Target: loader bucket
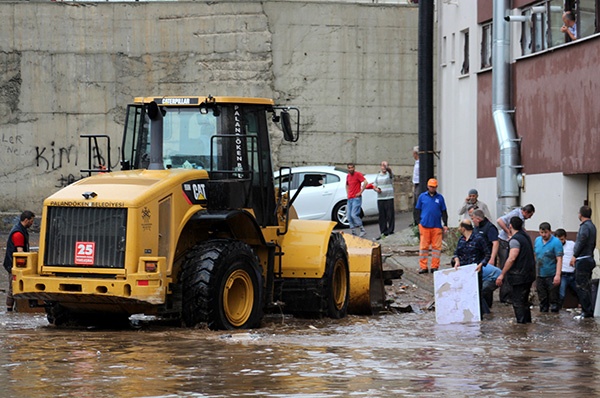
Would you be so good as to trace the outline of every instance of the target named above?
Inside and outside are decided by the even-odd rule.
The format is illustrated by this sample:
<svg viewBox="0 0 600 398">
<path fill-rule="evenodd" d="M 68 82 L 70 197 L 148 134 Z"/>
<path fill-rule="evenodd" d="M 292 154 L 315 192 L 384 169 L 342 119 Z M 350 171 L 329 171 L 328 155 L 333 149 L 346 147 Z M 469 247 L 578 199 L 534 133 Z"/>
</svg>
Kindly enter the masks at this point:
<svg viewBox="0 0 600 398">
<path fill-rule="evenodd" d="M 371 241 L 348 234 L 342 234 L 346 242 L 349 258 L 350 284 L 350 297 L 348 311 L 351 314 L 364 315 L 373 315 L 385 308 L 385 291 L 383 277 L 381 251 L 381 246 Z"/>
</svg>

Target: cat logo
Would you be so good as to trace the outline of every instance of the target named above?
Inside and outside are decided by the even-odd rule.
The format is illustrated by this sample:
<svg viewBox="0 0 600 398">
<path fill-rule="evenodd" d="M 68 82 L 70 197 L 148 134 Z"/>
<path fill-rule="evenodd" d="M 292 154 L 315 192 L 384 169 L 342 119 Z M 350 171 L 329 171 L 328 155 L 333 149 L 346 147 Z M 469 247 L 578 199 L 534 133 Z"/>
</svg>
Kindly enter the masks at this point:
<svg viewBox="0 0 600 398">
<path fill-rule="evenodd" d="M 192 189 L 195 201 L 196 200 L 206 200 L 205 185 L 203 184 L 192 184 Z"/>
<path fill-rule="evenodd" d="M 189 204 L 199 204 L 203 205 L 207 203 L 206 186 L 207 179 L 197 180 L 193 180 L 185 182 L 182 186 L 183 192 Z"/>
</svg>

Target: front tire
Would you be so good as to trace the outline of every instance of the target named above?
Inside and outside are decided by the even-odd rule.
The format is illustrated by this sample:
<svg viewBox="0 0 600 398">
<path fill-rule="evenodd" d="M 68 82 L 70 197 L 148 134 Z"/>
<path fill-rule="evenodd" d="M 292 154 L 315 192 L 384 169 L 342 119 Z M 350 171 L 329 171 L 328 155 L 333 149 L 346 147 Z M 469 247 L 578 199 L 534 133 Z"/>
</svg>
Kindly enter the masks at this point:
<svg viewBox="0 0 600 398">
<path fill-rule="evenodd" d="M 200 323 L 207 323 L 209 328 L 215 330 L 244 329 L 259 327 L 262 320 L 263 294 L 263 280 L 257 257 L 249 246 L 242 242 L 230 240 L 214 240 L 194 247 L 187 256 L 182 268 L 181 278 L 182 288 L 182 318 L 185 325 L 192 328 Z"/>
<path fill-rule="evenodd" d="M 130 327 L 129 314 L 117 313 L 92 312 L 90 313 L 74 313 L 57 302 L 46 302 L 45 309 L 49 324 L 58 327 L 70 328 L 87 327 L 114 328 L 122 329 Z"/>
<path fill-rule="evenodd" d="M 56 326 L 62 326 L 73 321 L 70 312 L 65 308 L 59 304 L 55 302 L 50 302 L 46 304 L 45 309 L 47 317 L 49 324 Z"/>
</svg>

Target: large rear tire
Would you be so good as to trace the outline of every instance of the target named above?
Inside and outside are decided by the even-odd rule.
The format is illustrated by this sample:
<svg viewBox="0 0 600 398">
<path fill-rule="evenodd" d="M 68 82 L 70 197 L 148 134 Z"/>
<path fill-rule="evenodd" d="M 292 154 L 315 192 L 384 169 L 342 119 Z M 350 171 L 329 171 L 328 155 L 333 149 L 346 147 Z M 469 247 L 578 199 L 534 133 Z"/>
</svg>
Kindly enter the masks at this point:
<svg viewBox="0 0 600 398">
<path fill-rule="evenodd" d="M 350 284 L 347 250 L 343 236 L 338 233 L 332 233 L 328 246 L 326 258 L 326 265 L 324 289 L 323 295 L 325 299 L 327 316 L 336 319 L 344 318 L 347 314 L 349 300 Z"/>
<path fill-rule="evenodd" d="M 182 318 L 185 325 L 192 328 L 200 323 L 207 323 L 209 328 L 215 330 L 246 329 L 260 326 L 263 314 L 263 280 L 257 257 L 249 246 L 243 242 L 228 240 L 215 240 L 194 247 L 188 254 L 182 268 L 181 278 L 182 288 Z"/>
</svg>

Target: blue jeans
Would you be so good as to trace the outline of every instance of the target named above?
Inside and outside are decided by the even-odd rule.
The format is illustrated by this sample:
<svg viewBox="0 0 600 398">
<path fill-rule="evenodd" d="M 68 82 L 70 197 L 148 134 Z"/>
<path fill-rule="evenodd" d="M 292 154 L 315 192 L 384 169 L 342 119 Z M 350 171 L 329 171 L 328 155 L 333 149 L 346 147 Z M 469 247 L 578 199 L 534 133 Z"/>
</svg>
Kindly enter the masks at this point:
<svg viewBox="0 0 600 398">
<path fill-rule="evenodd" d="M 577 291 L 575 277 L 575 272 L 569 273 L 563 272 L 561 275 L 561 282 L 559 290 L 559 300 L 562 307 L 562 303 L 563 304 L 567 289 L 569 287 L 575 292 Z"/>
<path fill-rule="evenodd" d="M 347 216 L 349 223 L 350 228 L 363 227 L 362 220 L 361 221 L 360 215 L 362 204 L 362 197 L 355 197 L 347 200 Z"/>
</svg>

